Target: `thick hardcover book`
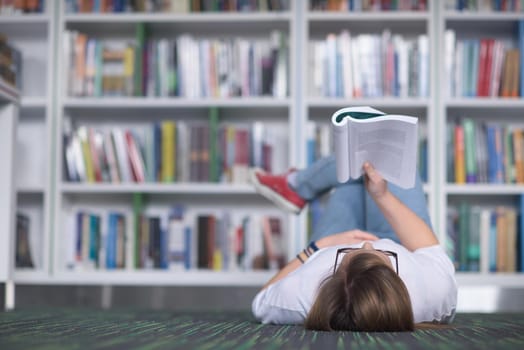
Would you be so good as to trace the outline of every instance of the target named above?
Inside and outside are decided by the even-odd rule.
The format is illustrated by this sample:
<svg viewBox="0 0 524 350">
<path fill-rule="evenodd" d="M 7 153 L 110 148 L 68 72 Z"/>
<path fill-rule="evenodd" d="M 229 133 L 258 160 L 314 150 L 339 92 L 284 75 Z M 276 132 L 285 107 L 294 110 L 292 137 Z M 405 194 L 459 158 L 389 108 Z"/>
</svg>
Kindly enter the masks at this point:
<svg viewBox="0 0 524 350">
<path fill-rule="evenodd" d="M 378 110 L 367 107 L 352 107 L 340 109 L 334 113 L 331 119 L 333 128 L 337 173 L 338 182 L 347 182 L 350 178 L 356 179 L 363 174 L 362 165 L 368 160 L 386 180 L 403 188 L 410 188 L 415 185 L 417 160 L 418 140 L 418 118 L 404 115 L 388 115 Z"/>
<path fill-rule="evenodd" d="M 28 216 L 20 213 L 19 212 L 16 216 L 16 267 L 24 267 L 33 268 L 34 266 L 30 244 L 30 220 Z"/>
</svg>

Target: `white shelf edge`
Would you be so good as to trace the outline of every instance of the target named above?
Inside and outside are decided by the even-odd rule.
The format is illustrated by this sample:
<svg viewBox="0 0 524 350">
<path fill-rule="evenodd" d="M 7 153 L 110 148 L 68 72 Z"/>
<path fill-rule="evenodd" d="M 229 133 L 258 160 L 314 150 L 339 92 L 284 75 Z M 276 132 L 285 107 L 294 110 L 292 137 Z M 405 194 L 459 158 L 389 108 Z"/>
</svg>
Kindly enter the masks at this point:
<svg viewBox="0 0 524 350">
<path fill-rule="evenodd" d="M 513 184 L 466 184 L 462 185 L 454 184 L 446 184 L 444 187 L 445 193 L 449 195 L 519 195 L 524 193 L 524 184 L 519 185 Z"/>
<path fill-rule="evenodd" d="M 377 108 L 384 107 L 416 107 L 425 108 L 429 106 L 429 98 L 396 98 L 392 97 L 376 98 L 356 98 L 354 99 L 338 98 L 310 97 L 307 101 L 307 106 L 311 108 L 326 107 L 337 107 L 361 105 L 369 105 Z"/>
<path fill-rule="evenodd" d="M 15 268 L 13 271 L 13 278 L 16 282 L 17 280 L 34 281 L 49 281 L 50 277 L 50 275 L 41 269 L 19 268 Z M 45 283 L 48 284 L 49 282 Z"/>
<path fill-rule="evenodd" d="M 496 287 L 503 287 L 524 288 L 524 274 L 520 273 L 473 273 L 457 272 L 456 277 L 457 283 L 459 287 L 483 286 Z"/>
<path fill-rule="evenodd" d="M 483 98 L 477 97 L 479 98 L 454 98 L 448 99 L 445 103 L 445 107 L 452 108 L 476 108 L 480 107 L 485 108 L 524 108 L 524 98 L 505 98 L 487 97 Z"/>
<path fill-rule="evenodd" d="M 286 108 L 290 106 L 290 98 L 252 97 L 243 98 L 243 97 L 222 99 L 216 98 L 197 98 L 193 99 L 179 98 L 136 98 L 130 97 L 128 98 L 65 98 L 63 107 L 70 108 L 148 108 L 152 109 L 159 108 L 175 108 L 179 107 L 200 108 L 207 108 L 212 106 L 221 107 L 252 107 L 275 108 Z"/>
<path fill-rule="evenodd" d="M 0 102 L 19 103 L 20 99 L 20 94 L 18 90 L 5 82 L 0 78 Z"/>
<path fill-rule="evenodd" d="M 126 23 L 139 23 L 143 22 L 150 23 L 217 23 L 254 22 L 266 22 L 271 23 L 277 21 L 288 21 L 292 18 L 290 11 L 276 12 L 268 12 L 259 13 L 247 13 L 243 12 L 221 13 L 134 13 L 114 14 L 110 13 L 106 14 L 97 13 L 87 14 L 68 14 L 63 17 L 66 23 Z"/>
<path fill-rule="evenodd" d="M 147 270 L 95 271 L 61 272 L 51 275 L 42 271 L 16 270 L 14 274 L 14 283 L 21 284 L 64 285 L 102 285 L 157 286 L 251 286 L 257 287 L 261 286 L 274 275 L 276 271 L 250 271 L 234 272 L 195 270 L 191 271 Z M 490 274 L 457 272 L 456 278 L 459 289 L 466 287 L 480 287 L 484 286 L 495 287 L 524 288 L 524 273 L 496 273 Z"/>
<path fill-rule="evenodd" d="M 63 183 L 59 187 L 59 191 L 70 194 L 83 193 L 135 193 L 139 192 L 144 193 L 155 193 L 202 194 L 255 194 L 256 192 L 252 186 L 248 184 L 225 184 L 203 183 L 184 183 L 162 184 L 149 184 L 145 183 L 141 184 L 132 183 L 124 184 L 113 184 Z"/>
<path fill-rule="evenodd" d="M 9 15 L 0 15 L 0 24 L 47 24 L 50 20 L 50 16 L 47 14 L 11 14 Z"/>
<path fill-rule="evenodd" d="M 247 271 L 237 272 L 196 270 L 190 271 L 148 270 L 115 270 L 113 271 L 89 271 L 67 272 L 58 272 L 53 275 L 48 275 L 41 273 L 15 273 L 14 279 L 17 284 L 73 285 L 117 285 L 140 286 L 251 286 L 260 287 L 270 279 L 277 271 Z"/>
<path fill-rule="evenodd" d="M 481 12 L 475 11 L 455 11 L 449 10 L 444 13 L 443 17 L 445 21 L 496 21 L 517 20 L 524 19 L 524 12 L 519 13 L 509 12 L 485 11 Z"/>
<path fill-rule="evenodd" d="M 26 97 L 22 96 L 20 102 L 22 108 L 34 109 L 41 108 L 45 108 L 47 104 L 46 98 L 44 97 Z"/>
<path fill-rule="evenodd" d="M 18 185 L 16 189 L 17 193 L 40 193 L 44 193 L 45 191 L 45 186 L 43 185 L 25 185 L 21 184 L 23 185 Z"/>
<path fill-rule="evenodd" d="M 394 21 L 403 22 L 407 21 L 414 22 L 426 22 L 429 18 L 429 13 L 426 11 L 401 11 L 359 12 L 321 11 L 310 11 L 307 15 L 307 21 L 317 22 L 338 20 L 365 21 Z"/>
</svg>

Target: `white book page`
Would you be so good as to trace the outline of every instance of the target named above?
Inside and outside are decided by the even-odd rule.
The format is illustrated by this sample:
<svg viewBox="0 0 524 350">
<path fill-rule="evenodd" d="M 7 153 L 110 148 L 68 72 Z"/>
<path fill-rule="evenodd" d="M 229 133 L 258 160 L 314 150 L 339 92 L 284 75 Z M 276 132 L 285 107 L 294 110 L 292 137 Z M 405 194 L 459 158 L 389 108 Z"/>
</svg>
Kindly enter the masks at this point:
<svg viewBox="0 0 524 350">
<path fill-rule="evenodd" d="M 340 116 L 351 112 L 372 113 L 383 113 L 368 107 L 353 107 L 339 110 L 332 117 L 333 133 L 335 145 L 335 154 L 337 166 L 337 178 L 339 182 L 347 182 L 350 178 L 357 179 L 362 175 L 362 165 L 368 160 L 386 180 L 402 188 L 412 188 L 415 183 L 418 145 L 418 118 L 400 115 L 387 115 L 374 117 L 366 119 L 340 118 Z"/>
<path fill-rule="evenodd" d="M 351 151 L 354 155 L 354 163 L 351 168 L 352 169 L 351 178 L 359 178 L 362 174 L 362 165 L 368 160 L 382 176 L 386 180 L 395 184 L 403 188 L 410 188 L 414 186 L 415 182 L 418 143 L 417 130 L 417 123 L 408 122 L 401 119 L 384 119 L 384 117 L 378 117 L 371 121 L 359 123 L 353 122 L 354 132 Z"/>
<path fill-rule="evenodd" d="M 351 156 L 349 151 L 355 149 L 355 145 L 350 145 L 350 140 L 354 138 L 349 133 L 351 118 L 339 118 L 339 116 L 352 112 L 383 114 L 385 113 L 367 106 L 362 107 L 351 107 L 340 109 L 333 114 L 331 119 L 332 123 L 333 139 L 337 173 L 337 180 L 341 183 L 348 181 L 350 178 L 350 165 L 355 166 L 355 162 L 350 161 Z M 354 170 L 351 174 L 355 174 Z"/>
</svg>

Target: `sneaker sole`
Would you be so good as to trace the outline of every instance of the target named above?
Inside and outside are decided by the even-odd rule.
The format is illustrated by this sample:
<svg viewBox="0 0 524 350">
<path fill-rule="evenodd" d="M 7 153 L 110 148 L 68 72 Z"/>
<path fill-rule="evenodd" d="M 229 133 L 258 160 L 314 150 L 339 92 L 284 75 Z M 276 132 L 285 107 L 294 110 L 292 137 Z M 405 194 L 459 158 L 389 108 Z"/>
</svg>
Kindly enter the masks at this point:
<svg viewBox="0 0 524 350">
<path fill-rule="evenodd" d="M 254 186 L 257 192 L 274 203 L 278 207 L 283 210 L 296 214 L 300 213 L 301 208 L 288 201 L 283 197 L 268 187 L 259 182 L 258 178 L 255 173 L 261 169 L 256 169 L 254 170 L 250 170 L 249 175 L 249 180 Z"/>
</svg>

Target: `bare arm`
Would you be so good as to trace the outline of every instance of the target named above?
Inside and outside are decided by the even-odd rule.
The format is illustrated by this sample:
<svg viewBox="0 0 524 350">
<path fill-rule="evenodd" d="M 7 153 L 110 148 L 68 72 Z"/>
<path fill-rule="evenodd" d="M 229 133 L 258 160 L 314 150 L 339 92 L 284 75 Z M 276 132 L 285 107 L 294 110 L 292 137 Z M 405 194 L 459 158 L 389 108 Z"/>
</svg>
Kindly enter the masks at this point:
<svg viewBox="0 0 524 350">
<path fill-rule="evenodd" d="M 408 207 L 388 190 L 386 181 L 380 175 L 368 162 L 364 166 L 366 186 L 369 193 L 404 246 L 411 251 L 421 248 L 438 244 L 438 241 L 431 228 Z"/>
<path fill-rule="evenodd" d="M 370 233 L 359 230 L 352 230 L 323 237 L 315 242 L 319 249 L 342 244 L 352 244 L 361 242 L 365 240 L 377 240 L 378 237 Z M 300 267 L 302 263 L 298 258 L 294 258 L 284 267 L 278 272 L 261 288 L 264 289 L 282 279 L 290 273 Z M 299 254 L 304 261 L 308 258 L 303 252 L 299 253 Z"/>
</svg>

